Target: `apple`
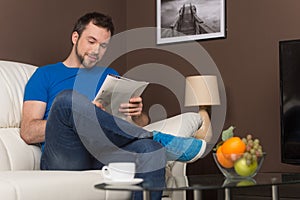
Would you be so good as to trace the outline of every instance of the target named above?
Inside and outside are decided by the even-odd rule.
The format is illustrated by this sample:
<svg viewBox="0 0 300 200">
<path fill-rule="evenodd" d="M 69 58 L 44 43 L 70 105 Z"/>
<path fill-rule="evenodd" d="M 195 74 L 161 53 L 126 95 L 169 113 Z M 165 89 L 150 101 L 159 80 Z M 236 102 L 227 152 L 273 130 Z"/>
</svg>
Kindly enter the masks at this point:
<svg viewBox="0 0 300 200">
<path fill-rule="evenodd" d="M 252 162 L 250 165 L 247 165 L 246 158 L 241 158 L 234 163 L 234 168 L 236 173 L 241 176 L 251 176 L 256 171 L 257 167 L 257 161 Z"/>
<path fill-rule="evenodd" d="M 251 180 L 243 180 L 237 183 L 236 186 L 249 186 L 256 185 L 256 182 L 255 181 L 250 179 Z"/>
</svg>

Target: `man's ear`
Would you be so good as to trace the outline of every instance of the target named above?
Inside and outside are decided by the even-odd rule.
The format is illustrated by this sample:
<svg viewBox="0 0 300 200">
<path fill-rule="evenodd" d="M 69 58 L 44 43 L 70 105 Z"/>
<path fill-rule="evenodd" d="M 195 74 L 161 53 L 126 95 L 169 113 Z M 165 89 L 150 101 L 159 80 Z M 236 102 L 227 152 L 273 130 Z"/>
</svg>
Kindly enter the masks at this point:
<svg viewBox="0 0 300 200">
<path fill-rule="evenodd" d="M 79 36 L 78 32 L 76 31 L 75 30 L 72 34 L 72 43 L 75 44 L 77 43 Z"/>
</svg>

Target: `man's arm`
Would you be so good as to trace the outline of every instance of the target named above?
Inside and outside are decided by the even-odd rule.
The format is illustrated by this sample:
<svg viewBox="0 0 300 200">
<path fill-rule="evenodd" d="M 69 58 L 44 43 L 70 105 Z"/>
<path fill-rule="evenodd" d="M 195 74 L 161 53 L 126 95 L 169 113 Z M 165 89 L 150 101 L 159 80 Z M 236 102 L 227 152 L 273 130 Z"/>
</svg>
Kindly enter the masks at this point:
<svg viewBox="0 0 300 200">
<path fill-rule="evenodd" d="M 142 127 L 148 125 L 149 123 L 149 117 L 144 113 L 142 113 L 138 116 L 133 116 L 131 117 L 134 123 L 137 125 Z"/>
<path fill-rule="evenodd" d="M 28 144 L 33 144 L 37 143 L 44 142 L 45 138 L 45 134 L 46 120 L 43 120 L 46 108 L 46 104 L 45 102 L 37 101 L 25 101 L 23 105 L 22 117 L 20 135 L 21 133 L 21 138 Z"/>
</svg>

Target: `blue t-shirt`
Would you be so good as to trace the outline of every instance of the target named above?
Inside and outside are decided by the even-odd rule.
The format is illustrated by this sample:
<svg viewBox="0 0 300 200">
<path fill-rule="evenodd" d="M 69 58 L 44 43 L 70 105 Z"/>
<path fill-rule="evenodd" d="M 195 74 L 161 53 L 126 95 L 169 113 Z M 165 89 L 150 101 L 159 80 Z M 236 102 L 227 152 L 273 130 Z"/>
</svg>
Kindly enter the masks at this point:
<svg viewBox="0 0 300 200">
<path fill-rule="evenodd" d="M 92 101 L 103 83 L 107 75 L 110 74 L 119 75 L 116 71 L 111 68 L 103 67 L 94 67 L 90 69 L 80 68 L 68 68 L 61 62 L 58 63 L 44 66 L 37 69 L 31 77 L 28 82 L 25 88 L 24 97 L 24 101 L 32 100 L 41 101 L 46 103 L 46 110 L 43 119 L 47 119 L 49 114 L 50 109 L 55 98 L 59 93 L 65 90 L 74 90 L 88 97 Z M 44 143 L 45 142 L 41 143 L 42 153 L 44 149 Z"/>
<path fill-rule="evenodd" d="M 47 119 L 50 109 L 52 105 L 53 101 L 58 94 L 64 90 L 74 90 L 88 97 L 91 101 L 93 100 L 108 74 L 112 74 L 119 75 L 114 69 L 106 67 L 94 67 L 90 69 L 80 68 L 71 68 L 67 67 L 61 62 L 58 63 L 44 66 L 37 69 L 31 77 L 28 82 L 25 88 L 24 101 L 33 100 L 45 102 L 47 104 L 44 119 Z"/>
</svg>

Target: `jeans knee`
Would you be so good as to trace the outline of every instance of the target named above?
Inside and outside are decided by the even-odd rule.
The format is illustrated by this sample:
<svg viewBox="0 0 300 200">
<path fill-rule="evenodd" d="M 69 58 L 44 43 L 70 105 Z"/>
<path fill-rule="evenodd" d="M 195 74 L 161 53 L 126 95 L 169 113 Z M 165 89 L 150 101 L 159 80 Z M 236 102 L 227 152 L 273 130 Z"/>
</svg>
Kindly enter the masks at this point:
<svg viewBox="0 0 300 200">
<path fill-rule="evenodd" d="M 54 121 L 59 121 L 58 119 L 59 117 L 60 121 L 67 121 L 64 119 L 70 118 L 72 109 L 72 94 L 73 94 L 72 90 L 66 90 L 59 93 L 54 100 L 52 104 L 51 109 L 49 113 L 48 119 L 48 123 L 46 124 L 50 124 Z"/>
<path fill-rule="evenodd" d="M 84 105 L 84 102 L 87 101 L 87 98 L 84 96 L 73 90 L 65 90 L 61 92 L 60 92 L 56 97 L 53 102 L 52 108 L 53 107 L 58 107 L 71 108 L 77 101 L 77 104 Z"/>
<path fill-rule="evenodd" d="M 56 96 L 56 97 L 53 103 L 53 105 L 59 104 L 57 105 L 63 104 L 65 105 L 67 103 L 71 103 L 72 101 L 72 96 L 74 92 L 71 90 L 65 90 L 61 92 Z"/>
</svg>

